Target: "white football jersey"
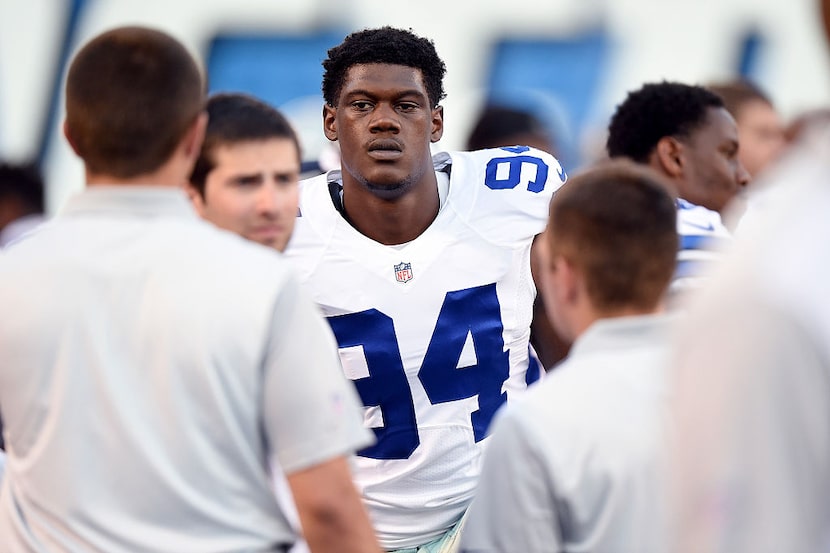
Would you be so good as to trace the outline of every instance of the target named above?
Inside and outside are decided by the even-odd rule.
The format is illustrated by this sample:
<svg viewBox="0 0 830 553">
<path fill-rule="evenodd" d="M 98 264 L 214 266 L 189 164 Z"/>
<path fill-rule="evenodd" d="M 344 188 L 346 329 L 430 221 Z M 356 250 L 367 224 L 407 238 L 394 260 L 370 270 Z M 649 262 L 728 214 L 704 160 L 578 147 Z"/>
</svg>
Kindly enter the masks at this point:
<svg viewBox="0 0 830 553">
<path fill-rule="evenodd" d="M 341 184 L 339 170 L 302 182 L 299 218 L 287 254 L 335 331 L 345 374 L 354 381 L 365 406 L 365 424 L 374 430 L 378 443 L 359 452 L 354 474 L 384 549 L 415 547 L 443 534 L 460 518 L 472 498 L 479 473 L 482 442 L 495 411 L 540 376 L 539 364 L 529 359 L 529 328 L 536 291 L 530 271 L 530 250 L 533 239 L 546 225 L 550 199 L 566 178 L 560 163 L 546 152 L 520 147 L 435 155 L 435 171 L 449 173 L 449 189 L 435 220 L 418 238 L 400 246 L 389 246 L 373 241 L 352 228 L 337 209 Z"/>
<path fill-rule="evenodd" d="M 681 199 L 677 199 L 677 228 L 680 241 L 677 266 L 670 288 L 670 294 L 682 293 L 686 290 L 699 288 L 723 255 L 723 251 L 731 244 L 732 239 L 731 234 L 723 223 L 719 213 Z"/>
</svg>

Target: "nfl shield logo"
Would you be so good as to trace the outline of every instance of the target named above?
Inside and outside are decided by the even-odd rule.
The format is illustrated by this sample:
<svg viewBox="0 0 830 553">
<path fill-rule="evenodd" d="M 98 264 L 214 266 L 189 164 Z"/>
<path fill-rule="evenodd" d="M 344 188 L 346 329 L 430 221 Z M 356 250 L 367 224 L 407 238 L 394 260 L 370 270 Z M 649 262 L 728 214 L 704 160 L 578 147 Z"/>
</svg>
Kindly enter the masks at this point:
<svg viewBox="0 0 830 553">
<path fill-rule="evenodd" d="M 395 275 L 397 281 L 403 283 L 407 282 L 413 278 L 413 274 L 411 266 L 411 263 L 406 263 L 402 262 L 394 266 Z"/>
</svg>

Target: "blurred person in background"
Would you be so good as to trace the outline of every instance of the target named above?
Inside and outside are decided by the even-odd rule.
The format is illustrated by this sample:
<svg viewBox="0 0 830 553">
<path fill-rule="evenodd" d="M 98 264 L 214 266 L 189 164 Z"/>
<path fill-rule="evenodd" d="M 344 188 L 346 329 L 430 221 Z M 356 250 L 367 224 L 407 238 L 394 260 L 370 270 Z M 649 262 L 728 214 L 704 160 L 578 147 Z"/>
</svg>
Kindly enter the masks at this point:
<svg viewBox="0 0 830 553">
<path fill-rule="evenodd" d="M 206 108 L 209 117 L 204 143 L 189 180 L 189 195 L 199 215 L 218 226 L 281 252 L 285 249 L 294 227 L 299 201 L 300 151 L 297 136 L 288 121 L 280 112 L 256 98 L 241 94 L 217 94 L 208 100 Z"/>
<path fill-rule="evenodd" d="M 617 108 L 610 122 L 606 147 L 611 158 L 624 157 L 651 167 L 670 181 L 677 193 L 679 248 L 677 268 L 670 290 L 673 296 L 684 296 L 687 290 L 698 288 L 730 240 L 730 233 L 723 224 L 720 213 L 748 183 L 749 175 L 738 158 L 739 142 L 735 121 L 726 109 L 720 97 L 703 87 L 665 81 L 647 84 L 630 94 Z"/>
<path fill-rule="evenodd" d="M 826 254 L 830 225 L 830 122 L 809 128 L 759 184 L 769 199 L 753 224 L 738 235 L 733 253 L 690 311 L 675 348 L 673 421 L 679 437 L 672 447 L 675 527 L 672 551 L 696 553 L 821 552 L 830 550 L 830 502 L 826 499 L 830 483 L 830 287 L 830 256 Z M 821 1 L 821 18 L 826 35 L 830 38 L 830 0 Z M 750 208 L 756 190 L 750 191 Z"/>
<path fill-rule="evenodd" d="M 710 84 L 706 87 L 721 97 L 726 108 L 734 118 L 737 126 L 740 146 L 737 157 L 753 179 L 757 176 L 772 162 L 779 156 L 785 144 L 784 132 L 785 128 L 780 116 L 768 96 L 755 84 L 747 80 L 740 79 L 732 81 Z"/>
<path fill-rule="evenodd" d="M 60 214 L 4 253 L 0 265 L 0 312 L 15 316 L 0 327 L 0 401 L 7 439 L 6 470 L 0 490 L 0 533 L 5 551 L 85 551 L 129 552 L 286 551 L 296 537 L 271 492 L 269 459 L 274 454 L 287 474 L 308 542 L 313 552 L 375 552 L 380 551 L 351 478 L 347 455 L 373 441 L 361 424 L 355 388 L 342 377 L 332 334 L 284 260 L 273 252 L 198 219 L 183 190 L 200 150 L 207 121 L 204 111 L 204 81 L 195 61 L 180 43 L 165 33 L 142 27 L 122 27 L 103 33 L 84 45 L 72 60 L 66 79 L 65 137 L 84 163 L 87 189 L 72 198 Z"/>
<path fill-rule="evenodd" d="M 723 100 L 726 108 L 736 121 L 740 146 L 738 158 L 754 180 L 779 157 L 785 145 L 785 130 L 784 125 L 770 98 L 756 85 L 747 80 L 739 79 L 732 81 L 711 84 L 706 87 L 720 96 Z M 738 194 L 727 211 L 721 211 L 725 225 L 731 230 L 735 231 L 745 210 L 745 194 Z"/>
<path fill-rule="evenodd" d="M 568 357 L 518 405 L 508 405 L 497 415 L 484 460 L 481 479 L 462 538 L 462 551 L 473 553 L 556 553 L 568 551 L 661 553 L 663 498 L 661 425 L 667 411 L 666 378 L 671 317 L 662 314 L 664 294 L 674 271 L 677 243 L 675 199 L 668 184 L 654 171 L 626 161 L 608 162 L 572 177 L 552 199 L 548 227 L 540 239 L 541 279 L 545 304 L 559 334 L 575 342 Z"/>
<path fill-rule="evenodd" d="M 41 224 L 44 220 L 44 184 L 39 170 L 35 164 L 28 164 L 18 165 L 7 163 L 0 163 L 0 248 L 7 246 Z"/>
</svg>

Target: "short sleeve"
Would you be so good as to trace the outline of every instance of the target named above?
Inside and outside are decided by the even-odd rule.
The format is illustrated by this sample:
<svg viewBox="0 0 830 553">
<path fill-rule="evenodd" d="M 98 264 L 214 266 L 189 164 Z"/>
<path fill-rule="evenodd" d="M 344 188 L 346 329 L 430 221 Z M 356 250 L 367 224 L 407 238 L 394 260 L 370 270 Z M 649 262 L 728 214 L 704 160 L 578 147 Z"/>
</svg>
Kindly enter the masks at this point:
<svg viewBox="0 0 830 553">
<path fill-rule="evenodd" d="M 264 427 L 270 450 L 277 457 L 286 474 L 324 462 L 338 456 L 347 455 L 374 442 L 371 433 L 363 426 L 361 404 L 353 384 L 345 378 L 341 368 L 334 338 L 329 327 L 315 306 L 293 277 L 289 277 L 276 300 L 266 356 L 264 362 Z"/>
<path fill-rule="evenodd" d="M 548 217 L 550 201 L 554 194 L 566 181 L 567 177 L 559 161 L 548 153 L 525 146 L 515 146 L 464 153 L 452 153 L 451 196 L 454 209 L 479 233 L 495 244 L 510 246 L 527 243 L 544 230 Z"/>
</svg>

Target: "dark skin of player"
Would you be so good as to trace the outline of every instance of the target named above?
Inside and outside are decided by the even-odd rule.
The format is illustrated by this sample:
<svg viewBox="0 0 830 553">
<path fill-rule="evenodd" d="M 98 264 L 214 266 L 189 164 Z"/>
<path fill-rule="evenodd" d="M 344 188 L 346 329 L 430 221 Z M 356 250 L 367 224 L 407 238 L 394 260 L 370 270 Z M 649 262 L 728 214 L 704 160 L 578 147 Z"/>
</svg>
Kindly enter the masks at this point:
<svg viewBox="0 0 830 553">
<path fill-rule="evenodd" d="M 342 169 L 344 210 L 351 224 L 364 235 L 382 244 L 389 245 L 406 243 L 416 238 L 428 228 L 437 215 L 439 207 L 437 184 L 431 157 L 430 144 L 439 141 L 443 132 L 443 108 L 431 105 L 420 70 L 402 65 L 372 63 L 352 66 L 347 72 L 335 107 L 323 106 L 324 132 L 328 139 L 340 142 Z"/>
</svg>

